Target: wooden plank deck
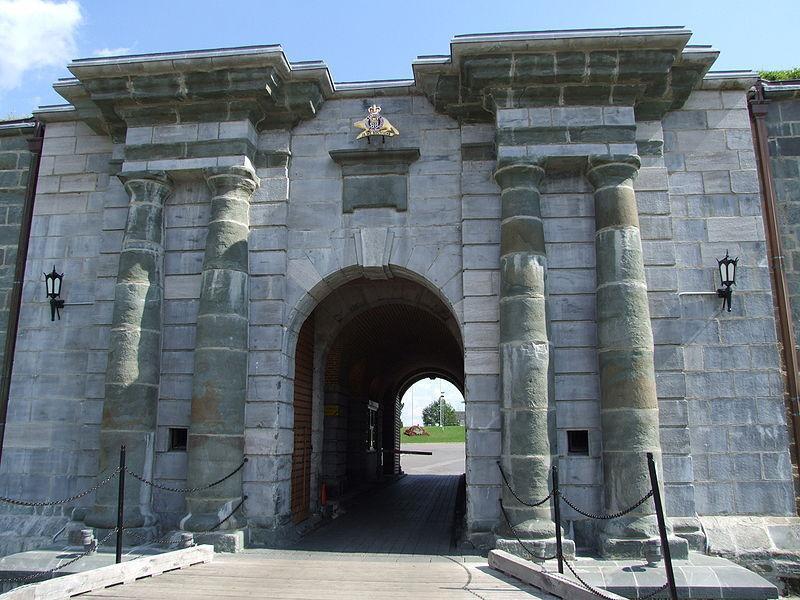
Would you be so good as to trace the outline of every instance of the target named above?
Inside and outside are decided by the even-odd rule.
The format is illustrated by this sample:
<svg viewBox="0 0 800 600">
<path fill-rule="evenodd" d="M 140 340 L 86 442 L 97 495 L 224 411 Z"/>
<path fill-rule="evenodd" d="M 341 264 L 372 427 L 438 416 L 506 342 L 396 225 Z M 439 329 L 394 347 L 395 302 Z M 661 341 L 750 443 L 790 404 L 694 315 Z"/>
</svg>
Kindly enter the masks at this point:
<svg viewBox="0 0 800 600">
<path fill-rule="evenodd" d="M 401 562 L 358 560 L 343 561 L 321 554 L 320 559 L 280 559 L 252 553 L 222 556 L 213 562 L 80 596 L 86 598 L 139 599 L 143 600 L 235 598 L 297 600 L 343 599 L 351 600 L 394 600 L 401 598 L 428 600 L 524 600 L 558 600 L 553 597 L 489 569 L 484 564 L 449 560 L 444 557 L 433 557 L 426 562 L 413 559 Z"/>
<path fill-rule="evenodd" d="M 488 568 L 484 557 L 462 556 L 451 544 L 454 509 L 459 477 L 451 475 L 409 475 L 364 497 L 344 515 L 307 536 L 289 550 L 252 549 L 237 555 L 218 555 L 213 563 L 194 567 L 85 595 L 80 598 L 163 599 L 247 598 L 299 600 L 315 600 L 337 598 L 352 600 L 376 600 L 406 598 L 425 600 L 489 600 L 556 599 Z"/>
</svg>

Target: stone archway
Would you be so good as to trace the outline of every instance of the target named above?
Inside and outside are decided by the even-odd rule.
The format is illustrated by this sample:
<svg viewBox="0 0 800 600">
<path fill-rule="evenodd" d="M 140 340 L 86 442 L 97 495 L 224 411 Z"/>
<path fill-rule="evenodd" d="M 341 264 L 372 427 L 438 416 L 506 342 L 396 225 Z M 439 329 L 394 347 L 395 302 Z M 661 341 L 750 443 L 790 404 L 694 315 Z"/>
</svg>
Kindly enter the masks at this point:
<svg viewBox="0 0 800 600">
<path fill-rule="evenodd" d="M 392 450 L 399 449 L 400 399 L 402 390 L 422 373 L 438 373 L 464 390 L 464 356 L 459 325 L 451 310 L 442 299 L 420 283 L 403 278 L 376 280 L 357 278 L 340 286 L 319 303 L 302 323 L 295 349 L 295 405 L 301 409 L 294 417 L 295 428 L 305 427 L 302 399 L 307 384 L 297 379 L 307 377 L 309 363 L 313 364 L 312 389 L 313 419 L 309 483 L 311 512 L 319 508 L 320 487 L 325 484 L 329 498 L 336 498 L 365 483 L 391 476 L 399 471 L 399 461 Z M 296 431 L 295 454 L 293 458 L 293 475 L 301 472 L 306 459 L 301 446 L 306 433 Z M 307 356 L 308 323 L 313 321 L 313 362 Z M 293 520 L 298 521 L 296 510 L 302 503 L 292 498 Z M 292 494 L 305 492 L 302 485 L 295 485 L 293 476 Z"/>
</svg>

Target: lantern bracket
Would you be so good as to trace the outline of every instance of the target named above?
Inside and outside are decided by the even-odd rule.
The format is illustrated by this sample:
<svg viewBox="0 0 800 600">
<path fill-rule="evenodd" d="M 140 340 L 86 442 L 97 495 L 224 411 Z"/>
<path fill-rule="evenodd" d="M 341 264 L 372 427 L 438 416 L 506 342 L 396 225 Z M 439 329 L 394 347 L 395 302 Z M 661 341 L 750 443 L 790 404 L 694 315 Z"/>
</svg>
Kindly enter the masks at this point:
<svg viewBox="0 0 800 600">
<path fill-rule="evenodd" d="M 61 288 L 63 277 L 63 273 L 59 274 L 53 265 L 52 271 L 44 274 L 46 285 L 46 295 L 50 302 L 51 312 L 51 321 L 55 321 L 57 316 L 59 320 L 61 319 L 60 310 L 64 308 L 65 304 L 64 300 L 60 298 Z"/>
<path fill-rule="evenodd" d="M 717 296 L 723 299 L 722 309 L 724 310 L 727 304 L 727 311 L 731 312 L 732 287 L 724 287 L 717 289 Z"/>
<path fill-rule="evenodd" d="M 725 310 L 727 305 L 727 312 L 731 312 L 732 288 L 736 283 L 736 270 L 739 258 L 731 258 L 726 249 L 726 254 L 722 259 L 718 259 L 718 266 L 721 282 L 721 287 L 717 289 L 717 296 L 723 299 L 722 309 Z"/>
</svg>

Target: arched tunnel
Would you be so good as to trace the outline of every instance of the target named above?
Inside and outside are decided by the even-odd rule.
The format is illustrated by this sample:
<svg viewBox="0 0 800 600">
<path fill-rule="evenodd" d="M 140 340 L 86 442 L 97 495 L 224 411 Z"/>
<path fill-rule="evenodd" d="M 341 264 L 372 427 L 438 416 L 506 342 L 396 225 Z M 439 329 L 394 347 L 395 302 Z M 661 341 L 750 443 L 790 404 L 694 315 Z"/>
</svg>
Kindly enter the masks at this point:
<svg viewBox="0 0 800 600">
<path fill-rule="evenodd" d="M 426 287 L 408 279 L 371 280 L 359 278 L 340 286 L 320 302 L 304 322 L 299 333 L 295 356 L 294 429 L 295 438 L 292 471 L 292 512 L 295 523 L 304 520 L 317 505 L 323 484 L 328 498 L 336 499 L 366 483 L 380 480 L 400 472 L 399 456 L 394 452 L 400 448 L 400 404 L 403 393 L 412 383 L 426 376 L 445 378 L 464 393 L 463 348 L 457 321 L 444 301 Z"/>
</svg>

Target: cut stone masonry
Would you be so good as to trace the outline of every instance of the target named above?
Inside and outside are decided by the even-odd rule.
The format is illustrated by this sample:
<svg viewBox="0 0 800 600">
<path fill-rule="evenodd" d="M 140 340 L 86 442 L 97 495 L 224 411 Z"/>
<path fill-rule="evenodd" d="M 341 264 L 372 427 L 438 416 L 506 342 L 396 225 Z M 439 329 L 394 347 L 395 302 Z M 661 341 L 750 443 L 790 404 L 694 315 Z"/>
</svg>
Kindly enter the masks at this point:
<svg viewBox="0 0 800 600">
<path fill-rule="evenodd" d="M 698 517 L 794 514 L 792 470 L 755 162 L 744 100 L 752 74 L 708 74 L 717 52 L 687 45 L 691 33 L 681 27 L 458 36 L 447 57 L 422 57 L 413 64 L 415 81 L 333 85 L 323 63 L 290 63 L 276 46 L 74 61 L 69 67 L 76 78 L 55 85 L 72 106 L 39 112 L 47 127 L 27 271 L 0 489 L 10 495 L 73 491 L 115 465 L 120 442 L 127 444 L 131 469 L 177 487 L 199 487 L 249 462 L 218 489 L 173 498 L 129 482 L 126 522 L 203 531 L 246 496 L 241 512 L 226 523 L 237 544 L 274 544 L 294 535 L 292 489 L 306 490 L 310 514 L 322 514 L 321 485 L 342 491 L 381 462 L 362 449 L 369 400 L 381 402 L 380 441 L 390 449 L 398 395 L 415 376 L 444 375 L 464 390 L 466 405 L 466 536 L 478 546 L 499 546 L 524 554 L 500 513 L 500 498 L 522 540 L 551 555 L 556 528 L 550 506 L 526 507 L 503 487 L 498 460 L 516 493 L 530 501 L 548 495 L 550 466 L 558 463 L 565 495 L 591 513 L 614 512 L 634 503 L 649 490 L 644 452 L 656 454 L 674 535 L 673 557 L 704 545 Z M 610 557 L 642 557 L 658 531 L 648 502 L 619 522 L 600 527 L 565 506 L 561 518 L 568 549 L 590 547 Z M 303 456 L 302 482 L 293 466 L 295 373 L 310 381 L 309 456 Z M 37 274 L 53 266 L 65 270 L 66 319 L 55 326 L 46 323 Z M 727 250 L 741 257 L 733 313 L 719 313 L 715 261 Z M 367 147 L 351 126 L 376 102 L 401 135 Z M 115 494 L 109 487 L 74 514 L 96 528 L 114 526 Z M 57 404 L 40 400 L 44 362 L 70 375 Z M 379 332 L 429 340 L 424 352 L 390 352 Z M 34 459 L 53 448 L 72 449 L 61 475 Z M 307 318 L 315 319 L 314 347 L 298 365 L 297 338 Z M 189 428 L 187 453 L 168 446 L 170 428 Z M 586 433 L 586 452 L 571 451 L 566 440 L 571 431 Z M 25 430 L 43 433 L 30 442 Z"/>
</svg>

